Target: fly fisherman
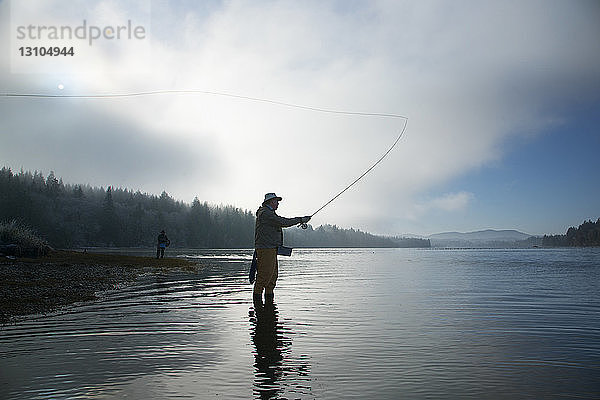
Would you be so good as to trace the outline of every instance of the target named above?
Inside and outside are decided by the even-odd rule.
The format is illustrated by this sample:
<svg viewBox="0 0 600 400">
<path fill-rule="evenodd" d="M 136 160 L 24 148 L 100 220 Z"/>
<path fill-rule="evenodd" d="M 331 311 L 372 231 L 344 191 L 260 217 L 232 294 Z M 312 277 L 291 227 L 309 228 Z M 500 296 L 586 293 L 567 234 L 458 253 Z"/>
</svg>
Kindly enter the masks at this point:
<svg viewBox="0 0 600 400">
<path fill-rule="evenodd" d="M 288 218 L 282 217 L 276 214 L 279 202 L 283 199 L 274 193 L 266 193 L 262 204 L 256 212 L 255 237 L 255 253 L 257 258 L 256 277 L 253 292 L 253 298 L 254 302 L 262 303 L 262 291 L 265 290 L 265 302 L 272 302 L 274 298 L 274 290 L 278 276 L 277 247 L 283 245 L 283 233 L 282 228 L 308 222 L 311 216 Z"/>
</svg>

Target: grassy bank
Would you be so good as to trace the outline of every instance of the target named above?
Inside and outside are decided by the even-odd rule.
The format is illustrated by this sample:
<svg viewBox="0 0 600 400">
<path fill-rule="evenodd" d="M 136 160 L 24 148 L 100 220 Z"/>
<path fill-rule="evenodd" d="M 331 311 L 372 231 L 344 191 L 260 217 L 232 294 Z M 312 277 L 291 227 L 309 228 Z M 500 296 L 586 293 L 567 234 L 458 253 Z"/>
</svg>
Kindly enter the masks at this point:
<svg viewBox="0 0 600 400">
<path fill-rule="evenodd" d="M 36 257 L 48 254 L 52 249 L 48 243 L 37 235 L 31 228 L 22 224 L 15 220 L 5 222 L 0 222 L 0 253 L 3 253 L 16 256 L 23 256 Z"/>
<path fill-rule="evenodd" d="M 106 290 L 115 289 L 122 285 L 132 284 L 142 274 L 164 273 L 173 270 L 181 270 L 192 272 L 202 267 L 198 264 L 184 259 L 173 258 L 157 259 L 149 257 L 142 257 L 66 251 L 52 251 L 44 256 L 36 258 L 0 259 L 0 323 L 4 324 L 16 320 L 21 316 L 51 312 L 74 303 L 97 299 L 97 293 Z"/>
</svg>

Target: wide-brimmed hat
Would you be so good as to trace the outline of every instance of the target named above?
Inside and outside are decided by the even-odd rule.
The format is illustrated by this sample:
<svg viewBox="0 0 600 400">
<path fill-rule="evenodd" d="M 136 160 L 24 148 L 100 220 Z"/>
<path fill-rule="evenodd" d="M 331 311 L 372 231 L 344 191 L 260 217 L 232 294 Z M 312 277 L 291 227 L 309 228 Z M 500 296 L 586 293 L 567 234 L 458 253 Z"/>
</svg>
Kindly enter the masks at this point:
<svg viewBox="0 0 600 400">
<path fill-rule="evenodd" d="M 269 201 L 269 200 L 276 199 L 279 201 L 283 200 L 281 199 L 283 198 L 279 197 L 274 193 L 268 193 L 266 194 L 264 199 L 263 204 Z"/>
</svg>

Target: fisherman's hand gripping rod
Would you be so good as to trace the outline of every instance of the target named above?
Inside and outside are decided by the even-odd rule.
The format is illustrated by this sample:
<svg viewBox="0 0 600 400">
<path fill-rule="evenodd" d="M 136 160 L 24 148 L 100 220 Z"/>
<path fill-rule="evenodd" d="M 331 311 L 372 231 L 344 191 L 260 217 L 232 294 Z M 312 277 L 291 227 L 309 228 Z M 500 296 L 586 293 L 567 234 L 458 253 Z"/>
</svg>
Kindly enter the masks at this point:
<svg viewBox="0 0 600 400">
<path fill-rule="evenodd" d="M 368 169 L 352 182 L 312 214 L 309 217 L 311 218 L 335 200 L 354 185 L 365 176 L 379 164 L 392 150 L 403 136 L 406 130 L 408 118 L 403 116 L 391 114 L 372 114 L 375 115 L 391 117 L 400 118 L 404 120 L 404 123 L 400 133 L 388 150 L 372 165 Z M 306 222 L 304 222 L 299 225 L 302 229 L 307 229 L 308 226 Z"/>
</svg>

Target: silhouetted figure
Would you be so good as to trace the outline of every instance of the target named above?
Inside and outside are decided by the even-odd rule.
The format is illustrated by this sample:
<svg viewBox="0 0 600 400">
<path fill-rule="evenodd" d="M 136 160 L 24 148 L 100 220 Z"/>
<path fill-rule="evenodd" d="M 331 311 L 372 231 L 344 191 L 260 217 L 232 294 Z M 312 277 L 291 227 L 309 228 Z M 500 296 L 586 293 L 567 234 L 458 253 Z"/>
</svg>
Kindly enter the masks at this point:
<svg viewBox="0 0 600 400">
<path fill-rule="evenodd" d="M 164 258 L 164 254 L 166 247 L 170 246 L 170 241 L 167 236 L 164 230 L 162 230 L 158 236 L 157 243 L 157 249 L 156 258 Z"/>
<path fill-rule="evenodd" d="M 265 302 L 272 302 L 274 297 L 273 291 L 275 287 L 278 276 L 277 247 L 283 245 L 283 233 L 282 228 L 308 222 L 311 216 L 289 218 L 285 218 L 276 214 L 279 202 L 283 199 L 274 193 L 267 193 L 262 204 L 257 211 L 256 215 L 255 236 L 255 252 L 257 257 L 256 274 L 256 278 L 254 285 L 253 295 L 254 299 L 262 299 L 262 292 L 265 291 Z"/>
</svg>

